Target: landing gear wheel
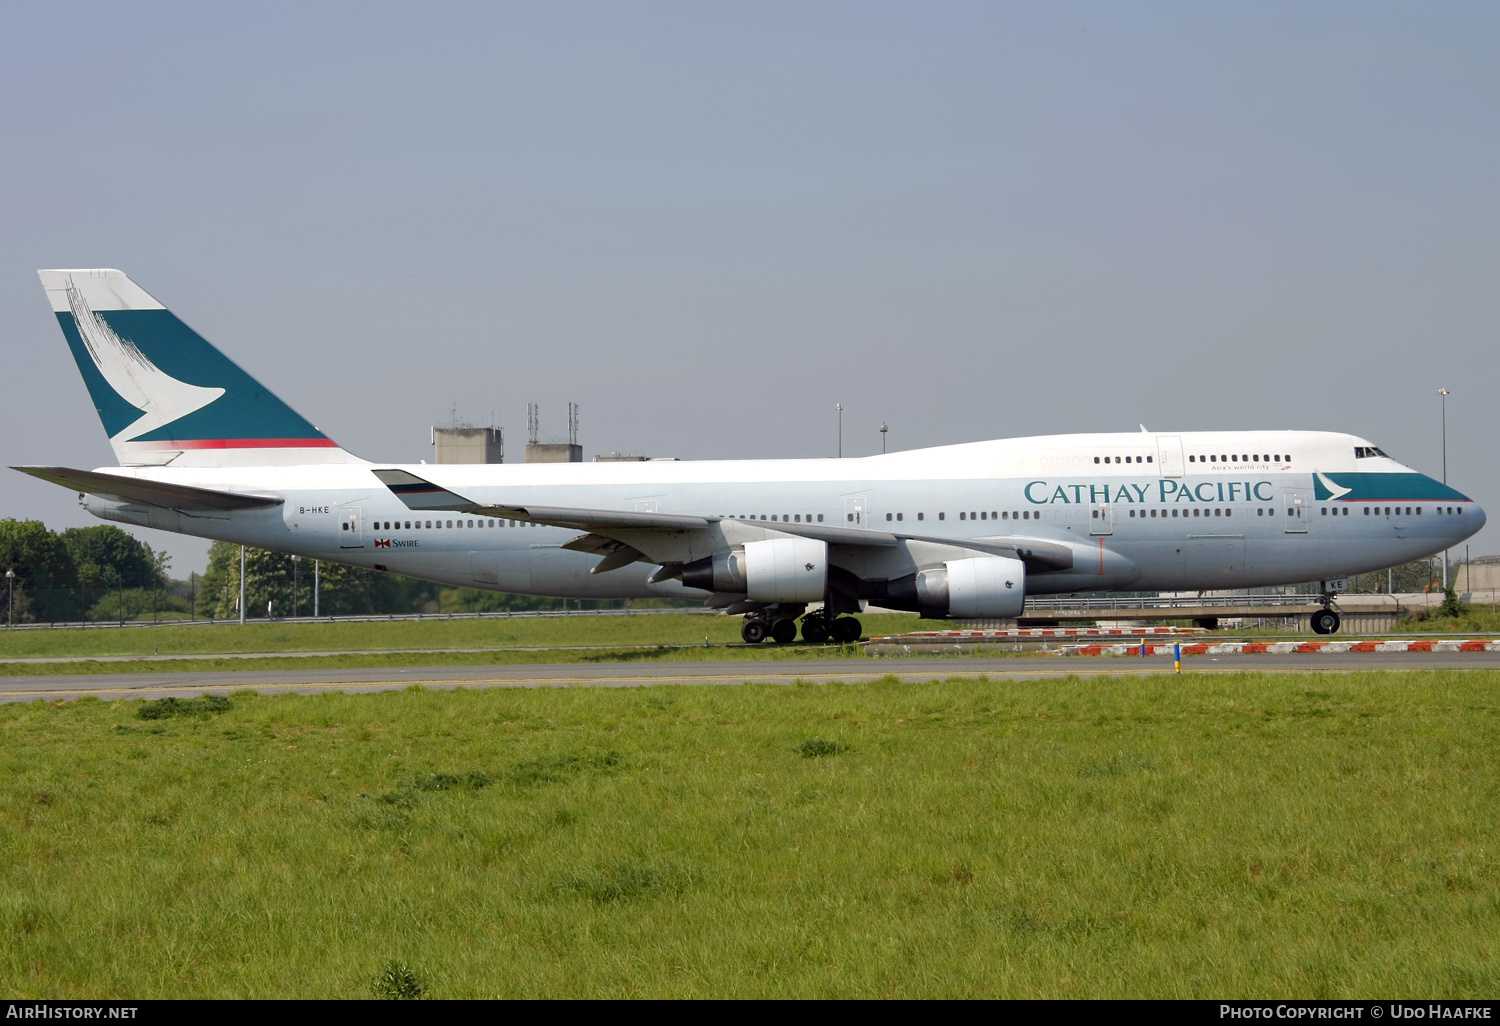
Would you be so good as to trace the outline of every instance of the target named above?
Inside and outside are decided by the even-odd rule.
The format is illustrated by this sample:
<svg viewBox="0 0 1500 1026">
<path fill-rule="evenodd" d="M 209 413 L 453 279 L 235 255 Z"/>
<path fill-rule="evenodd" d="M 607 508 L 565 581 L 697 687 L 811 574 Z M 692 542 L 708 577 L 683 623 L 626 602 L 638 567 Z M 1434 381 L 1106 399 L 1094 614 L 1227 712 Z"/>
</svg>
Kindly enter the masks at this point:
<svg viewBox="0 0 1500 1026">
<path fill-rule="evenodd" d="M 743 622 L 741 630 L 742 638 L 747 644 L 759 644 L 766 638 L 768 631 L 768 626 L 765 621 L 758 619 L 748 619 Z"/>
<path fill-rule="evenodd" d="M 802 624 L 802 636 L 807 643 L 819 644 L 826 642 L 830 635 L 829 622 L 821 616 L 810 616 L 803 619 Z"/>
<path fill-rule="evenodd" d="M 862 625 L 858 619 L 851 617 L 841 617 L 834 622 L 832 630 L 834 639 L 840 643 L 850 643 L 857 642 L 862 634 Z"/>
<path fill-rule="evenodd" d="M 773 640 L 780 644 L 787 644 L 795 641 L 797 633 L 797 624 L 792 618 L 783 618 L 775 621 L 770 628 L 770 634 Z"/>
<path fill-rule="evenodd" d="M 1325 609 L 1315 613 L 1310 618 L 1310 627 L 1316 634 L 1325 635 L 1336 633 L 1340 625 L 1340 617 L 1335 611 Z"/>
</svg>

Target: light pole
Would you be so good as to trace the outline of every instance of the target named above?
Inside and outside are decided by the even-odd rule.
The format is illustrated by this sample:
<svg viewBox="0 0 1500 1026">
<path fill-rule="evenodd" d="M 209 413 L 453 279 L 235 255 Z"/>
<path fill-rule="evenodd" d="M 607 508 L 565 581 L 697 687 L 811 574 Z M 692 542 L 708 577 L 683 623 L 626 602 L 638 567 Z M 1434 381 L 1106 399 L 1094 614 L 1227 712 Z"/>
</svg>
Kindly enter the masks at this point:
<svg viewBox="0 0 1500 1026">
<path fill-rule="evenodd" d="M 884 422 L 881 423 L 879 430 L 882 436 L 882 454 L 887 453 L 886 442 L 888 429 L 888 425 Z"/>
<path fill-rule="evenodd" d="M 1451 393 L 1446 389 L 1440 389 L 1438 394 L 1441 398 L 1442 446 L 1442 481 L 1446 486 L 1446 397 Z"/>
<path fill-rule="evenodd" d="M 320 561 L 315 558 L 314 567 L 314 588 L 313 592 L 314 606 L 313 616 L 316 618 L 320 616 Z"/>
<path fill-rule="evenodd" d="M 843 408 L 841 403 L 836 403 L 836 409 L 838 417 L 838 457 L 842 458 L 842 414 Z"/>
<path fill-rule="evenodd" d="M 1446 398 L 1450 394 L 1448 389 L 1439 389 L 1441 405 L 1442 439 L 1442 481 L 1446 486 Z M 1446 592 L 1448 586 L 1448 552 L 1445 548 L 1443 555 L 1443 585 Z"/>
<path fill-rule="evenodd" d="M 301 556 L 294 554 L 291 558 L 294 570 L 293 607 L 293 619 L 296 619 L 299 611 L 298 598 L 298 572 Z"/>
<path fill-rule="evenodd" d="M 246 584 L 245 580 L 246 558 L 246 547 L 242 544 L 240 555 L 239 606 L 239 623 L 244 626 L 246 618 Z"/>
<path fill-rule="evenodd" d="M 14 584 L 14 573 L 13 569 L 7 569 L 5 576 L 7 579 L 9 591 L 7 609 L 7 629 L 13 626 Z"/>
</svg>

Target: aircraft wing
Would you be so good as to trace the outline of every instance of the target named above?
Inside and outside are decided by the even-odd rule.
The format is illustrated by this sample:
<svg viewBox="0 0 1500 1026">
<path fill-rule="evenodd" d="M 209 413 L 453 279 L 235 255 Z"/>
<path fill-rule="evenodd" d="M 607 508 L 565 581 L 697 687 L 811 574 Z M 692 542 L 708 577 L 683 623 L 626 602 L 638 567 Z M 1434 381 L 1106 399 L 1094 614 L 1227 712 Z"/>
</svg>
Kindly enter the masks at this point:
<svg viewBox="0 0 1500 1026">
<path fill-rule="evenodd" d="M 773 524 L 757 521 L 753 524 L 772 531 L 825 541 L 831 545 L 877 548 L 890 548 L 907 541 L 925 542 L 952 547 L 962 547 L 990 554 L 1018 558 L 1035 568 L 1050 570 L 1070 569 L 1073 564 L 1073 552 L 1068 546 L 1044 540 L 1027 538 L 957 539 L 815 524 L 778 522 Z"/>
<path fill-rule="evenodd" d="M 223 491 L 113 474 L 59 467 L 18 466 L 12 469 L 75 491 L 121 502 L 140 503 L 176 510 L 213 510 L 224 511 L 268 508 L 283 504 L 284 499 L 279 496 L 258 495 Z"/>
<path fill-rule="evenodd" d="M 920 536 L 903 536 L 912 540 L 963 547 L 993 555 L 1007 556 L 1021 560 L 1032 570 L 1055 571 L 1071 569 L 1074 564 L 1074 550 L 1067 545 L 1045 540 L 1026 537 L 993 538 L 985 539 L 948 539 Z"/>
<path fill-rule="evenodd" d="M 373 470 L 376 477 L 413 511 L 452 511 L 590 530 L 614 528 L 627 529 L 653 528 L 682 531 L 707 528 L 713 520 L 702 517 L 630 511 L 617 511 L 526 505 L 498 505 L 475 502 L 403 470 Z"/>
<path fill-rule="evenodd" d="M 583 530 L 590 533 L 568 543 L 564 548 L 609 555 L 609 569 L 626 564 L 625 551 L 641 544 L 638 537 L 612 538 L 612 533 L 658 530 L 680 532 L 705 529 L 725 518 L 656 513 L 600 510 L 526 505 L 487 505 L 473 501 L 406 471 L 391 469 L 372 472 L 413 511 L 450 511 L 521 520 Z M 754 521 L 753 525 L 769 531 L 821 540 L 832 545 L 889 548 L 909 540 L 968 548 L 991 554 L 1011 556 L 1043 570 L 1071 569 L 1074 554 L 1068 546 L 1054 542 L 1027 538 L 981 540 L 940 538 L 817 524 Z"/>
</svg>

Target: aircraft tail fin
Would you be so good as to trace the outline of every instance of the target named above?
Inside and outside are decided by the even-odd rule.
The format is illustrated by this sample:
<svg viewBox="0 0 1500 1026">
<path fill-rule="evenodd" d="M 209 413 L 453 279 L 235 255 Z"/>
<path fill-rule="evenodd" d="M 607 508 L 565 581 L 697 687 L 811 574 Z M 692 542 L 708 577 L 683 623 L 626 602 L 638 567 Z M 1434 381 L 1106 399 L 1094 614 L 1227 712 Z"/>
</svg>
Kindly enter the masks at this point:
<svg viewBox="0 0 1500 1026">
<path fill-rule="evenodd" d="M 221 466 L 292 465 L 361 462 L 307 421 L 122 273 L 115 269 L 40 270 L 38 274 L 121 466 Z"/>
</svg>

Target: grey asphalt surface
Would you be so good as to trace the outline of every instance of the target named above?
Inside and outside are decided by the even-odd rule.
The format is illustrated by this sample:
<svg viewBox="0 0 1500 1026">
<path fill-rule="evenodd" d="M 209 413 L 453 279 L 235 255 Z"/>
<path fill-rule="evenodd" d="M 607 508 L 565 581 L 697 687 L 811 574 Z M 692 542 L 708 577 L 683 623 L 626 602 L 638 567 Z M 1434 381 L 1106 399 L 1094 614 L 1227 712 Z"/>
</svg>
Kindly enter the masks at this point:
<svg viewBox="0 0 1500 1026">
<path fill-rule="evenodd" d="M 985 675 L 996 680 L 1034 680 L 1050 678 L 1147 675 L 1173 671 L 1170 657 L 1094 657 L 933 658 L 929 657 L 836 661 L 710 662 L 414 667 L 370 669 L 133 673 L 0 678 L 0 701 L 57 700 L 93 695 L 102 699 L 184 697 L 249 688 L 264 693 L 370 692 L 399 689 L 415 684 L 435 688 L 476 687 L 620 687 L 662 685 L 731 685 L 751 682 L 789 684 L 794 682 L 851 683 L 893 676 L 907 682 Z M 1321 671 L 1448 669 L 1500 669 L 1500 653 L 1353 653 L 1194 657 L 1184 660 L 1184 675 L 1246 671 L 1312 672 Z"/>
</svg>

